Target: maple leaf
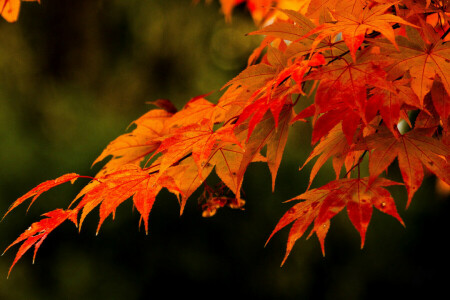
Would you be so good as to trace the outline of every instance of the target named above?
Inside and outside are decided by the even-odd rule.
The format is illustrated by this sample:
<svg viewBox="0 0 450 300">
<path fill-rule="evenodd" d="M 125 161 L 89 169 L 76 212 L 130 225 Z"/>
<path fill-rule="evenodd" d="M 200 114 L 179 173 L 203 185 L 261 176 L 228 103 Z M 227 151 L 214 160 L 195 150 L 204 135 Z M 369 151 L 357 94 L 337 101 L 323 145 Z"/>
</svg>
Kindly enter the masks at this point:
<svg viewBox="0 0 450 300">
<path fill-rule="evenodd" d="M 409 120 L 409 119 L 406 113 L 403 109 L 404 104 L 408 105 L 412 107 L 420 108 L 419 98 L 408 85 L 411 81 L 407 79 L 403 79 L 392 82 L 393 87 L 395 88 L 395 91 L 377 88 L 371 91 L 372 95 L 371 100 L 375 102 L 376 109 L 378 109 L 387 128 L 396 136 L 398 135 L 397 125 L 400 119 Z"/>
<path fill-rule="evenodd" d="M 195 97 L 188 101 L 184 107 L 170 118 L 166 125 L 168 127 L 174 127 L 187 125 L 201 122 L 204 118 L 210 120 L 211 125 L 212 123 L 224 121 L 221 113 L 222 111 L 217 109 L 216 105 L 204 98 L 208 94 Z"/>
<path fill-rule="evenodd" d="M 148 232 L 148 218 L 157 194 L 164 187 L 168 188 L 172 193 L 177 194 L 181 192 L 172 177 L 150 172 L 135 165 L 126 165 L 121 168 L 111 173 L 97 179 L 98 184 L 86 192 L 81 200 L 74 210 L 78 211 L 83 210 L 80 220 L 80 228 L 85 218 L 89 212 L 100 204 L 100 219 L 97 229 L 97 233 L 106 218 L 110 215 L 115 213 L 116 208 L 128 198 L 133 197 L 133 203 L 141 215 L 147 234 Z"/>
<path fill-rule="evenodd" d="M 276 75 L 277 68 L 263 63 L 258 64 L 250 66 L 243 71 L 237 76 L 228 82 L 224 87 L 231 85 L 240 85 L 255 90 L 262 87 L 270 80 Z"/>
<path fill-rule="evenodd" d="M 266 113 L 256 127 L 252 136 L 246 142 L 244 138 L 248 136 L 248 122 L 238 125 L 234 130 L 235 138 L 222 141 L 216 144 L 208 151 L 202 153 L 210 153 L 197 161 L 195 161 L 194 156 L 182 160 L 180 164 L 168 169 L 168 174 L 177 174 L 172 176 L 183 193 L 181 205 L 182 211 L 187 199 L 202 183 L 214 168 L 218 176 L 237 197 L 237 201 L 241 201 L 240 196 L 240 190 L 244 174 L 248 166 L 251 162 L 264 160 L 259 153 L 263 146 L 267 145 L 267 162 L 272 175 L 273 187 L 286 142 L 290 121 L 292 117 L 292 108 L 285 108 L 281 110 L 278 127 L 274 123 L 274 118 L 270 114 Z M 235 143 L 240 140 L 240 145 Z"/>
<path fill-rule="evenodd" d="M 93 165 L 112 155 L 112 159 L 105 165 L 97 176 L 110 173 L 124 165 L 129 164 L 134 164 L 139 165 L 146 156 L 154 152 L 161 144 L 160 138 L 168 134 L 168 129 L 166 125 L 172 115 L 172 114 L 164 110 L 151 110 L 133 122 L 137 127 L 131 132 L 120 136 L 111 142 L 103 151 L 100 155 L 93 163 Z"/>
<path fill-rule="evenodd" d="M 233 131 L 235 126 L 231 125 L 222 127 L 216 131 L 213 131 L 211 127 L 208 119 L 203 119 L 202 122 L 181 127 L 172 134 L 163 138 L 160 146 L 155 152 L 155 154 L 162 153 L 163 154 L 160 164 L 160 173 L 164 172 L 169 167 L 181 159 L 190 152 L 192 152 L 192 156 L 200 169 L 210 154 L 214 146 L 219 141 L 224 141 L 239 144 L 239 142 L 235 137 Z"/>
<path fill-rule="evenodd" d="M 191 156 L 184 159 L 178 164 L 169 168 L 166 172 L 167 176 L 172 177 L 181 192 L 180 210 L 180 214 L 182 214 L 187 200 L 192 194 L 196 190 L 203 184 L 214 168 L 216 173 L 221 180 L 236 196 L 239 202 L 241 201 L 240 196 L 240 185 L 238 181 L 238 177 L 241 164 L 245 156 L 245 152 L 242 146 L 239 146 L 232 143 L 222 142 L 214 146 L 210 153 L 209 157 L 204 160 L 199 166 Z M 264 161 L 260 155 L 256 154 L 252 157 L 252 161 Z"/>
<path fill-rule="evenodd" d="M 324 113 L 328 113 L 319 119 L 321 123 L 314 126 L 313 132 L 312 143 L 314 144 L 332 128 L 342 120 L 344 132 L 350 145 L 357 127 L 361 120 L 366 124 L 376 115 L 373 112 L 369 113 L 367 109 L 367 87 L 378 87 L 382 89 L 393 90 L 392 83 L 386 80 L 386 73 L 380 68 L 384 63 L 378 56 L 366 55 L 362 55 L 357 58 L 356 62 L 349 60 L 345 56 L 331 64 L 320 68 L 305 77 L 305 80 L 320 80 L 314 101 L 315 107 L 315 118 Z"/>
<path fill-rule="evenodd" d="M 311 49 L 317 35 L 317 34 L 307 35 L 317 27 L 313 22 L 302 14 L 298 12 L 286 9 L 280 9 L 280 11 L 289 17 L 290 22 L 275 22 L 264 27 L 256 31 L 249 33 L 251 35 L 264 35 L 268 38 L 266 43 L 263 42 L 261 46 L 265 46 L 271 43 L 273 39 L 277 38 L 283 40 L 291 41 L 287 47 L 285 54 L 288 58 L 303 56 L 311 56 Z M 330 37 L 325 37 L 315 46 L 316 53 L 327 53 L 331 56 L 335 57 L 344 53 L 347 49 L 341 46 L 344 42 L 335 40 Z"/>
<path fill-rule="evenodd" d="M 220 113 L 223 115 L 224 123 L 228 123 L 233 120 L 239 117 L 240 114 L 247 104 L 253 93 L 249 90 L 241 87 L 231 88 L 231 87 L 227 89 L 219 100 L 216 109 L 221 111 Z"/>
<path fill-rule="evenodd" d="M 408 193 L 408 197 L 407 206 L 409 206 L 411 199 L 420 186 L 424 176 L 423 165 L 442 180 L 448 184 L 450 183 L 450 166 L 446 159 L 450 153 L 450 149 L 440 141 L 428 136 L 430 132 L 434 132 L 434 128 L 414 129 L 404 134 L 397 137 L 392 134 L 386 127 L 381 126 L 375 134 L 370 135 L 365 139 L 364 148 L 369 150 L 373 150 L 370 155 L 369 164 L 369 169 L 371 181 L 375 180 L 392 163 L 395 158 L 398 158 L 399 167 Z"/>
<path fill-rule="evenodd" d="M 57 209 L 46 213 L 42 215 L 47 217 L 38 222 L 34 223 L 12 243 L 5 249 L 4 253 L 10 248 L 18 243 L 23 242 L 19 249 L 11 266 L 8 273 L 8 278 L 12 269 L 18 260 L 34 245 L 35 248 L 33 258 L 33 264 L 35 259 L 37 251 L 47 236 L 57 227 L 67 219 L 71 220 L 76 224 L 76 212 L 69 210 Z"/>
<path fill-rule="evenodd" d="M 267 242 L 281 229 L 294 222 L 289 233 L 286 251 L 282 264 L 283 265 L 290 253 L 296 241 L 303 235 L 313 221 L 314 225 L 309 236 L 315 233 L 320 241 L 323 254 L 325 254 L 324 241 L 330 225 L 330 220 L 343 209 L 347 206 L 348 215 L 352 223 L 359 233 L 361 237 L 361 248 L 364 246 L 365 236 L 372 214 L 373 206 L 379 210 L 394 217 L 402 224 L 404 224 L 401 218 L 398 214 L 395 203 L 389 192 L 384 187 L 400 184 L 383 178 L 378 178 L 373 182 L 369 184 L 369 177 L 358 179 L 339 179 L 331 182 L 319 188 L 310 190 L 287 201 L 300 200 L 305 200 L 291 207 L 282 217 L 271 234 Z"/>
<path fill-rule="evenodd" d="M 350 11 L 330 12 L 337 21 L 334 23 L 326 23 L 319 26 L 314 29 L 307 34 L 306 37 L 317 33 L 319 33 L 311 47 L 312 52 L 320 42 L 323 39 L 328 36 L 334 37 L 341 33 L 354 61 L 356 61 L 356 52 L 365 39 L 366 32 L 370 30 L 379 32 L 384 36 L 397 48 L 394 31 L 391 25 L 393 23 L 403 24 L 416 27 L 415 25 L 408 22 L 399 17 L 385 12 L 393 5 L 390 3 L 382 5 L 378 5 L 371 8 L 369 7 L 361 8 Z"/>
<path fill-rule="evenodd" d="M 70 173 L 61 176 L 53 180 L 49 180 L 42 183 L 37 186 L 19 198 L 9 207 L 7 212 L 4 214 L 3 219 L 8 214 L 15 208 L 31 197 L 33 197 L 29 206 L 30 207 L 39 196 L 50 189 L 59 185 L 70 181 L 72 183 L 77 179 L 81 177 L 85 177 L 74 173 Z"/>
<path fill-rule="evenodd" d="M 225 183 L 231 191 L 233 191 L 237 196 L 239 193 L 237 179 L 237 173 L 239 169 L 240 164 L 244 155 L 243 149 L 237 146 L 229 145 L 222 145 L 216 148 L 209 159 L 209 163 L 215 167 L 215 171 L 224 184 Z"/>
<path fill-rule="evenodd" d="M 407 70 L 412 77 L 411 87 L 420 99 L 421 106 L 423 106 L 423 100 L 426 94 L 430 91 L 434 81 L 438 75 L 447 93 L 450 93 L 450 48 L 441 40 L 434 40 L 431 44 L 427 44 L 420 35 L 417 30 L 411 28 L 407 28 L 408 39 L 402 36 L 397 36 L 396 41 L 398 47 L 398 51 L 389 43 L 381 39 L 374 41 L 374 45 L 379 46 L 385 55 L 395 60 L 386 69 L 391 78 L 398 78 L 403 76 Z"/>
<path fill-rule="evenodd" d="M 251 35 L 264 35 L 279 38 L 283 40 L 294 41 L 300 41 L 308 33 L 313 30 L 316 26 L 312 21 L 301 14 L 297 12 L 291 10 L 287 10 L 281 9 L 280 11 L 287 15 L 291 20 L 295 22 L 294 24 L 289 22 L 276 22 L 268 25 L 258 30 L 248 33 Z M 314 40 L 313 38 L 309 38 L 301 43 L 305 43 L 309 40 L 311 45 Z"/>
<path fill-rule="evenodd" d="M 181 193 L 180 210 L 180 215 L 183 213 L 187 200 L 198 188 L 210 174 L 215 166 L 210 163 L 206 163 L 199 169 L 197 164 L 191 155 L 176 165 L 169 168 L 166 172 L 167 176 L 172 177 Z"/>
<path fill-rule="evenodd" d="M 362 0 L 342 1 L 336 0 L 311 0 L 311 1 L 306 12 L 306 15 L 308 18 L 315 19 L 322 21 L 331 21 L 332 19 L 330 13 L 333 12 L 344 12 L 351 13 L 363 9 L 366 5 L 366 1 Z"/>
</svg>

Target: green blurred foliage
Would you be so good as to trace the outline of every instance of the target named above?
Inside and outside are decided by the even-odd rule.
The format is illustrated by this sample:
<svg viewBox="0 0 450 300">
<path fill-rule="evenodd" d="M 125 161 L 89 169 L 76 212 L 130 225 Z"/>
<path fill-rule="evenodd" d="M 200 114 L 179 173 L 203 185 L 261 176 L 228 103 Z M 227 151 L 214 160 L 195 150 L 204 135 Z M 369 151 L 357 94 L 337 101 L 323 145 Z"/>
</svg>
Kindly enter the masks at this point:
<svg viewBox="0 0 450 300">
<path fill-rule="evenodd" d="M 299 240 L 283 268 L 278 267 L 283 258 L 288 229 L 282 231 L 264 248 L 264 243 L 280 217 L 291 206 L 282 202 L 303 192 L 308 182 L 310 165 L 297 172 L 310 150 L 310 124 L 301 123 L 293 126 L 277 180 L 276 190 L 272 193 L 268 168 L 260 163 L 250 166 L 244 185 L 246 211 L 220 210 L 214 218 L 202 218 L 194 194 L 181 218 L 176 198 L 166 192 L 159 195 L 150 217 L 150 232 L 148 237 L 138 225 L 138 215 L 129 202 L 119 206 L 115 221 L 107 220 L 96 238 L 95 230 L 98 219 L 94 211 L 79 234 L 73 224 L 66 224 L 51 234 L 40 249 L 35 266 L 31 264 L 32 252 L 24 256 L 6 281 L 6 276 L 17 247 L 8 251 L 0 261 L 0 299 L 141 299 L 177 296 L 192 297 L 250 297 L 254 299 L 370 299 L 430 295 L 445 289 L 449 260 L 444 243 L 447 237 L 449 203 L 435 194 L 433 178 L 428 178 L 415 197 L 409 210 L 405 212 L 405 191 L 401 186 L 391 189 L 397 200 L 399 211 L 407 225 L 406 230 L 392 218 L 375 212 L 367 235 L 365 249 L 359 250 L 359 237 L 344 211 L 334 219 L 326 244 L 327 257 L 323 258 L 316 238 Z M 244 6 L 237 7 L 231 24 L 224 22 L 217 3 L 192 5 L 191 1 L 159 0 L 78 0 L 43 0 L 42 4 L 24 3 L 19 21 L 13 25 L 0 20 L 0 185 L 0 214 L 4 213 L 12 201 L 39 183 L 70 172 L 93 176 L 101 166 L 89 166 L 109 142 L 124 132 L 130 123 L 151 108 L 146 102 L 162 98 L 171 99 L 179 109 L 192 97 L 217 90 L 246 66 L 246 58 L 261 38 L 243 36 L 255 28 Z M 41 214 L 58 207 L 66 208 L 84 182 L 49 191 L 26 212 L 26 205 L 17 209 L 0 223 L 0 248 L 4 249 Z M 335 178 L 329 165 L 313 183 L 317 186 Z M 399 181 L 398 170 L 394 166 L 388 175 Z M 218 99 L 217 92 L 209 98 Z"/>
</svg>

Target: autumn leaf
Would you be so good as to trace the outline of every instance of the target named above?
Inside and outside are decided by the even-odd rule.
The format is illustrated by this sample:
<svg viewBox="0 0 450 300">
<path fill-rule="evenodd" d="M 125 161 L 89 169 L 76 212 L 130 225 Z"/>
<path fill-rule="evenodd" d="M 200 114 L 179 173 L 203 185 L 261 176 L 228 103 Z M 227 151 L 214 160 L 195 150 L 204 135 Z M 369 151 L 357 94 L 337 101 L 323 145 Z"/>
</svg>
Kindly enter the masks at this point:
<svg viewBox="0 0 450 300">
<path fill-rule="evenodd" d="M 174 133 L 163 138 L 160 146 L 155 152 L 154 154 L 163 153 L 160 165 L 160 173 L 164 172 L 169 167 L 177 162 L 191 152 L 195 162 L 197 163 L 200 169 L 210 154 L 215 144 L 221 141 L 231 142 L 240 145 L 239 141 L 233 135 L 234 126 L 225 126 L 215 131 L 213 131 L 208 120 L 203 118 L 203 121 L 198 124 L 193 124 L 182 127 L 174 131 Z"/>
<path fill-rule="evenodd" d="M 258 30 L 248 33 L 251 35 L 264 35 L 278 38 L 283 40 L 292 41 L 298 41 L 304 37 L 308 33 L 316 27 L 312 21 L 300 14 L 296 12 L 288 10 L 280 10 L 289 16 L 291 20 L 295 21 L 295 24 L 288 22 L 276 22 L 268 25 Z M 314 40 L 313 38 L 309 38 L 310 44 L 312 44 Z M 307 41 L 303 41 L 303 44 L 307 43 Z"/>
<path fill-rule="evenodd" d="M 316 118 L 321 114 L 328 113 L 320 118 L 314 126 L 313 132 L 312 143 L 315 143 L 341 121 L 343 122 L 343 129 L 349 143 L 351 143 L 359 123 L 367 124 L 376 115 L 368 112 L 367 91 L 367 87 L 377 87 L 383 89 L 395 91 L 391 82 L 386 80 L 386 74 L 381 67 L 384 63 L 376 56 L 361 56 L 354 62 L 345 57 L 336 61 L 330 65 L 322 67 L 312 72 L 304 80 L 320 80 L 314 101 L 316 110 L 314 118 Z"/>
<path fill-rule="evenodd" d="M 93 165 L 105 159 L 106 157 L 111 156 L 111 160 L 106 163 L 99 174 L 97 176 L 110 173 L 127 164 L 132 164 L 139 165 L 144 159 L 148 155 L 152 154 L 161 144 L 160 138 L 168 134 L 168 129 L 166 125 L 172 115 L 172 114 L 164 110 L 150 110 L 150 111 L 133 122 L 137 127 L 131 132 L 120 136 L 111 142 L 103 151 L 100 155 L 93 163 Z"/>
<path fill-rule="evenodd" d="M 186 104 L 183 109 L 174 114 L 167 123 L 165 127 L 178 127 L 201 122 L 204 118 L 210 120 L 211 125 L 212 124 L 223 121 L 221 111 L 216 108 L 216 105 L 206 99 L 207 94 L 195 97 L 190 100 Z"/>
<path fill-rule="evenodd" d="M 238 85 L 253 89 L 261 88 L 264 84 L 275 76 L 277 69 L 278 68 L 262 63 L 259 64 L 250 66 L 243 71 L 237 76 L 226 84 L 225 87 L 229 85 Z"/>
<path fill-rule="evenodd" d="M 34 245 L 35 248 L 33 258 L 33 264 L 35 259 L 37 251 L 47 236 L 57 227 L 66 220 L 69 219 L 76 222 L 76 212 L 74 215 L 74 211 L 70 210 L 57 209 L 44 214 L 43 214 L 46 218 L 34 223 L 12 243 L 5 249 L 4 253 L 10 248 L 18 243 L 23 242 L 19 249 L 11 266 L 8 273 L 8 278 L 12 269 L 18 260 Z"/>
<path fill-rule="evenodd" d="M 264 35 L 269 38 L 268 43 L 275 38 L 291 42 L 287 47 L 285 54 L 288 58 L 310 55 L 311 53 L 312 46 L 318 34 L 307 35 L 317 27 L 311 20 L 300 13 L 289 9 L 280 9 L 280 11 L 288 17 L 290 22 L 275 22 L 248 34 L 253 35 Z M 330 37 L 323 37 L 315 46 L 316 53 L 327 52 L 336 57 L 348 50 L 344 47 L 339 46 L 344 43 L 342 42 Z"/>
<path fill-rule="evenodd" d="M 365 36 L 368 30 L 379 32 L 384 36 L 397 48 L 394 31 L 392 27 L 393 23 L 403 24 L 416 27 L 415 25 L 408 22 L 399 17 L 389 13 L 384 13 L 392 6 L 392 2 L 387 4 L 379 5 L 372 7 L 361 7 L 352 11 L 331 12 L 336 22 L 322 24 L 311 31 L 305 36 L 307 37 L 313 34 L 318 34 L 311 48 L 312 52 L 320 42 L 327 36 L 335 37 L 336 35 L 341 34 L 349 50 L 354 61 L 356 61 L 356 52 L 365 39 Z"/>
<path fill-rule="evenodd" d="M 8 210 L 3 217 L 4 218 L 15 208 L 31 197 L 33 197 L 29 206 L 30 207 L 39 196 L 50 189 L 59 185 L 70 181 L 72 183 L 81 176 L 77 174 L 73 173 L 69 173 L 61 176 L 53 180 L 49 180 L 42 183 L 37 186 L 19 198 L 10 206 Z"/>
<path fill-rule="evenodd" d="M 412 107 L 420 108 L 419 98 L 417 96 L 409 86 L 410 80 L 408 79 L 403 79 L 392 82 L 395 91 L 377 88 L 372 91 L 371 101 L 375 101 L 374 105 L 381 115 L 386 126 L 396 137 L 398 133 L 397 125 L 401 119 L 408 121 L 410 120 L 404 109 L 404 105 L 408 105 Z"/>
<path fill-rule="evenodd" d="M 369 136 L 365 140 L 365 146 L 367 150 L 372 150 L 369 161 L 369 169 L 371 181 L 376 180 L 381 173 L 388 168 L 395 158 L 398 158 L 398 162 L 400 169 L 408 194 L 408 199 L 407 206 L 409 206 L 411 199 L 420 186 L 424 176 L 423 165 L 442 180 L 448 184 L 450 183 L 450 165 L 444 158 L 450 154 L 450 149 L 437 139 L 427 136 L 431 129 L 414 129 L 398 137 L 394 136 L 385 126 L 379 128 L 377 132 Z"/>
<path fill-rule="evenodd" d="M 359 11 L 366 6 L 366 2 L 363 0 L 339 1 L 340 0 L 311 0 L 307 10 L 306 15 L 308 18 L 315 19 L 322 21 L 331 21 L 331 17 L 330 12 L 343 12 L 352 13 L 359 10 Z"/>
<path fill-rule="evenodd" d="M 373 43 L 381 48 L 381 49 L 388 57 L 394 59 L 386 70 L 391 78 L 398 78 L 403 76 L 407 70 L 412 78 L 411 87 L 419 98 L 422 106 L 425 95 L 430 91 L 434 81 L 439 77 L 447 93 L 450 93 L 450 48 L 441 40 L 432 41 L 432 44 L 427 44 L 416 30 L 411 28 L 407 30 L 408 38 L 401 36 L 396 36 L 396 43 L 398 46 L 398 50 L 385 40 L 378 39 Z"/>
<path fill-rule="evenodd" d="M 401 224 L 405 225 L 397 212 L 396 206 L 394 201 L 390 194 L 384 187 L 398 185 L 398 183 L 385 179 L 378 178 L 373 182 L 369 184 L 369 177 L 358 179 L 339 179 L 331 182 L 319 188 L 310 190 L 287 201 L 300 200 L 305 200 L 293 206 L 285 213 L 276 226 L 269 238 L 268 241 L 281 229 L 294 222 L 289 233 L 286 251 L 282 264 L 283 265 L 291 251 L 295 243 L 305 232 L 312 223 L 314 223 L 310 236 L 314 233 L 318 236 L 322 249 L 323 254 L 325 254 L 324 241 L 330 225 L 330 220 L 343 209 L 346 207 L 350 220 L 361 236 L 361 249 L 364 245 L 365 235 L 372 215 L 373 207 L 396 218 Z"/>
<path fill-rule="evenodd" d="M 121 168 L 103 177 L 97 178 L 98 184 L 90 190 L 86 192 L 74 210 L 78 211 L 83 210 L 80 220 L 80 228 L 85 218 L 89 212 L 100 204 L 100 217 L 97 229 L 97 233 L 106 218 L 112 214 L 114 216 L 116 208 L 127 199 L 132 197 L 135 206 L 141 215 L 147 233 L 148 231 L 148 218 L 157 194 L 164 187 L 168 188 L 171 192 L 177 194 L 181 192 L 172 177 L 150 172 L 135 165 L 126 165 Z"/>
<path fill-rule="evenodd" d="M 180 215 L 183 214 L 186 203 L 188 199 L 200 186 L 210 174 L 215 166 L 210 163 L 205 163 L 205 165 L 199 169 L 197 164 L 191 155 L 176 165 L 169 168 L 166 172 L 167 176 L 172 177 L 176 185 L 179 189 L 181 194 L 181 199 L 179 200 L 180 208 Z"/>
<path fill-rule="evenodd" d="M 362 155 L 363 150 L 353 151 L 349 145 L 342 129 L 342 125 L 338 124 L 317 144 L 309 156 L 301 167 L 300 170 L 313 159 L 317 156 L 317 159 L 311 170 L 308 188 L 311 186 L 312 182 L 320 169 L 330 158 L 332 158 L 334 171 L 338 180 L 342 166 L 346 163 L 346 170 L 348 171 L 358 163 L 353 159 Z"/>
</svg>

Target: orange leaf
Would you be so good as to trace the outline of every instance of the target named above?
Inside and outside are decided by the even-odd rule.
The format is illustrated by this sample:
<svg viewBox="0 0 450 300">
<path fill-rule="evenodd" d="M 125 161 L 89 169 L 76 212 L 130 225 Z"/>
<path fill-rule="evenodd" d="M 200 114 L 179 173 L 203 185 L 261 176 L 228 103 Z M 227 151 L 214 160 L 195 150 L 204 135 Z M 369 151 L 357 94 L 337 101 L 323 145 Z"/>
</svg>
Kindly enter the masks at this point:
<svg viewBox="0 0 450 300">
<path fill-rule="evenodd" d="M 36 223 L 34 223 L 11 244 L 5 249 L 4 253 L 11 247 L 23 241 L 23 243 L 20 247 L 10 268 L 8 273 L 8 277 L 12 269 L 18 260 L 34 245 L 35 249 L 33 257 L 33 264 L 34 262 L 37 251 L 44 240 L 48 235 L 52 231 L 67 219 L 73 219 L 74 215 L 76 216 L 76 211 L 68 210 L 57 209 L 42 215 L 47 217 Z"/>
<path fill-rule="evenodd" d="M 150 172 L 135 165 L 126 165 L 112 173 L 106 175 L 97 179 L 99 183 L 85 193 L 82 199 L 74 210 L 78 211 L 83 210 L 80 220 L 80 228 L 88 212 L 100 204 L 100 218 L 97 230 L 97 234 L 105 219 L 111 214 L 114 214 L 117 207 L 128 198 L 133 197 L 133 202 L 140 213 L 144 223 L 146 232 L 148 232 L 148 217 L 156 196 L 163 187 L 167 187 L 171 192 L 176 193 L 180 192 L 178 188 L 171 177 Z"/>
<path fill-rule="evenodd" d="M 169 127 L 178 127 L 201 122 L 204 118 L 210 120 L 210 123 L 213 124 L 218 121 L 221 116 L 220 111 L 216 110 L 216 105 L 204 98 L 204 97 L 208 95 L 202 95 L 193 98 L 185 105 L 183 109 L 179 111 L 171 117 L 166 126 Z"/>
<path fill-rule="evenodd" d="M 277 69 L 274 67 L 263 63 L 258 64 L 250 66 L 243 71 L 237 76 L 228 82 L 225 86 L 232 85 L 238 85 L 249 88 L 256 89 L 264 86 L 264 84 L 275 76 Z"/>
<path fill-rule="evenodd" d="M 72 184 L 78 177 L 79 179 L 80 175 L 74 173 L 70 173 L 61 176 L 53 180 L 49 180 L 42 183 L 37 186 L 19 198 L 10 206 L 8 210 L 3 217 L 4 218 L 9 212 L 29 198 L 33 197 L 29 207 L 33 204 L 36 199 L 43 193 L 54 187 L 59 185 L 70 181 Z"/>
<path fill-rule="evenodd" d="M 102 169 L 98 176 L 113 172 L 122 166 L 128 164 L 132 164 L 139 165 L 146 156 L 154 152 L 161 145 L 160 138 L 166 134 L 168 130 L 166 126 L 166 123 L 172 115 L 164 110 L 150 110 L 150 111 L 132 123 L 138 126 L 131 132 L 120 136 L 110 143 L 93 163 L 93 165 L 109 156 L 113 157 Z"/>
<path fill-rule="evenodd" d="M 192 156 L 200 169 L 210 155 L 214 145 L 220 141 L 224 141 L 239 144 L 239 141 L 234 136 L 233 130 L 234 126 L 232 125 L 223 127 L 214 132 L 210 127 L 209 120 L 203 118 L 203 121 L 198 124 L 193 124 L 182 127 L 176 130 L 173 134 L 163 138 L 162 143 L 155 153 L 164 153 L 161 159 L 160 172 L 162 173 L 169 167 L 177 162 L 192 151 Z"/>
<path fill-rule="evenodd" d="M 192 157 L 187 157 L 178 164 L 170 168 L 166 172 L 166 174 L 174 179 L 176 185 L 179 189 L 181 193 L 180 212 L 180 216 L 183 212 L 187 199 L 191 196 L 210 174 L 215 165 L 207 162 L 200 170 Z"/>
<path fill-rule="evenodd" d="M 384 13 L 393 5 L 390 3 L 382 5 L 378 5 L 371 8 L 368 6 L 364 8 L 362 6 L 355 10 L 351 11 L 330 12 L 337 21 L 333 23 L 326 23 L 321 25 L 309 32 L 306 36 L 318 33 L 319 34 L 312 45 L 311 50 L 312 52 L 320 42 L 327 36 L 335 37 L 336 35 L 341 34 L 350 51 L 353 60 L 356 61 L 356 52 L 363 42 L 367 31 L 371 30 L 379 32 L 383 35 L 397 48 L 394 31 L 391 25 L 393 23 L 406 24 L 410 26 L 416 27 L 415 25 L 408 22 L 399 17 L 389 13 Z"/>
</svg>

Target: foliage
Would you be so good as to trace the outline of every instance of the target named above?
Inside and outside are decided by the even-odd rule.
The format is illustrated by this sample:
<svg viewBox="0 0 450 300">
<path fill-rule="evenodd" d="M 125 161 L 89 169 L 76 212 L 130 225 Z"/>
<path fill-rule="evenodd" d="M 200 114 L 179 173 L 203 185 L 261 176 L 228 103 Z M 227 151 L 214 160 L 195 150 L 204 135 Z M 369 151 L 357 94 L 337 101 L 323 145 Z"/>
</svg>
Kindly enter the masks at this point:
<svg viewBox="0 0 450 300">
<path fill-rule="evenodd" d="M 294 244 L 310 226 L 320 241 L 324 254 L 324 242 L 332 218 L 345 208 L 352 223 L 360 234 L 362 247 L 374 207 L 402 222 L 387 186 L 403 184 L 380 177 L 397 160 L 408 196 L 408 205 L 421 184 L 427 170 L 446 184 L 450 184 L 449 148 L 450 102 L 450 49 L 447 45 L 449 29 L 447 3 L 438 1 L 367 1 L 359 0 L 333 1 L 281 1 L 248 0 L 246 3 L 260 29 L 249 34 L 263 35 L 264 39 L 249 58 L 248 67 L 225 85 L 217 103 L 210 102 L 205 95 L 192 98 L 179 112 L 169 100 L 158 100 L 152 103 L 157 107 L 133 122 L 133 130 L 118 137 L 107 146 L 94 163 L 110 158 L 96 176 L 89 177 L 71 173 L 42 183 L 15 201 L 5 215 L 29 198 L 34 202 L 42 193 L 60 184 L 86 178 L 91 179 L 67 209 L 57 209 L 45 214 L 43 219 L 35 223 L 8 247 L 22 243 L 10 269 L 33 245 L 36 252 L 48 234 L 66 220 L 71 220 L 80 230 L 84 219 L 94 208 L 99 207 L 100 218 L 97 233 L 106 218 L 112 215 L 121 203 L 131 198 L 148 233 L 148 218 L 157 195 L 164 188 L 177 196 L 182 214 L 187 200 L 198 188 L 205 188 L 200 200 L 204 216 L 213 216 L 220 207 L 242 208 L 245 203 L 241 191 L 244 175 L 251 162 L 266 162 L 271 173 L 273 190 L 291 125 L 296 122 L 310 122 L 312 126 L 312 143 L 315 147 L 300 169 L 316 158 L 311 170 L 308 190 L 289 201 L 298 201 L 281 218 L 269 239 L 278 231 L 291 224 L 284 263 Z M 331 159 L 336 179 L 321 187 L 310 189 L 319 170 Z M 2 16 L 9 21 L 16 20 L 21 1 L 2 0 Z M 229 19 L 234 6 L 243 2 L 222 0 L 223 13 Z M 214 172 L 222 183 L 211 187 L 206 180 Z M 361 176 L 362 162 L 368 158 L 368 177 Z"/>
</svg>

